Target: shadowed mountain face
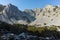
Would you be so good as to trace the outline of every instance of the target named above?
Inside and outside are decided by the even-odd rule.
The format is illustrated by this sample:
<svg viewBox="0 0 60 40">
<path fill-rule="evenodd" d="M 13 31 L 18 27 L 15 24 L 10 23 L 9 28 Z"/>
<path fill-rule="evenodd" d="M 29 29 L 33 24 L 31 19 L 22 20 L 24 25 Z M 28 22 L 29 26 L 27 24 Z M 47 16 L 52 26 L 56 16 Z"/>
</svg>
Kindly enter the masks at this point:
<svg viewBox="0 0 60 40">
<path fill-rule="evenodd" d="M 56 6 L 48 5 L 44 8 L 38 8 L 31 10 L 33 9 L 25 9 L 24 11 L 20 11 L 17 7 L 11 4 L 9 4 L 5 6 L 1 5 L 0 6 L 0 21 L 3 21 L 10 24 L 15 24 L 13 23 L 18 24 L 26 24 L 38 26 L 46 26 L 55 25 L 60 26 L 60 6 Z"/>
<path fill-rule="evenodd" d="M 6 7 L 0 4 L 0 12 Z"/>
<path fill-rule="evenodd" d="M 21 11 L 15 6 L 11 4 L 6 5 L 3 9 L 3 6 L 2 9 L 0 8 L 2 11 L 0 11 L 0 20 L 11 24 L 15 23 L 18 24 L 16 23 L 23 24 L 27 24 L 35 20 L 35 17 L 30 15 L 25 12 L 25 13 L 22 11 Z"/>
</svg>

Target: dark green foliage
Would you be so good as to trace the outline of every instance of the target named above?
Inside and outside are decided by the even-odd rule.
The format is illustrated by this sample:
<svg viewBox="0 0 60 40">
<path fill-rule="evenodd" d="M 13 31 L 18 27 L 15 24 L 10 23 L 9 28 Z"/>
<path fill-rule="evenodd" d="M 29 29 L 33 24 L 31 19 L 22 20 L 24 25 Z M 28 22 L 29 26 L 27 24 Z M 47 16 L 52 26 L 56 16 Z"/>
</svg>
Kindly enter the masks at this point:
<svg viewBox="0 0 60 40">
<path fill-rule="evenodd" d="M 40 27 L 30 26 L 19 24 L 15 24 L 11 25 L 4 22 L 0 22 L 0 29 L 5 29 L 12 32 L 16 34 L 20 34 L 21 32 L 25 32 L 29 34 L 35 35 L 43 37 L 52 37 L 52 36 L 60 38 L 60 32 L 58 30 L 57 32 L 56 26 L 52 25 L 51 27 L 45 26 L 47 27 Z M 60 27 L 59 25 L 58 27 Z"/>
<path fill-rule="evenodd" d="M 45 16 L 45 13 L 43 13 L 43 16 Z"/>
<path fill-rule="evenodd" d="M 52 11 L 47 11 L 50 13 Z"/>
<path fill-rule="evenodd" d="M 55 36 L 59 35 L 57 32 L 57 30 L 55 26 L 51 27 L 39 27 L 29 26 L 27 30 L 28 30 L 28 32 L 32 33 L 34 36 L 34 34 L 42 37 L 48 37 L 46 36 L 52 37 L 50 36 Z"/>
<path fill-rule="evenodd" d="M 56 7 L 52 10 L 56 11 L 56 10 L 58 7 L 59 6 L 54 6 Z"/>
<path fill-rule="evenodd" d="M 46 23 L 43 24 L 46 25 Z"/>
<path fill-rule="evenodd" d="M 55 27 L 48 27 L 50 28 L 48 30 L 52 31 L 56 31 L 58 29 Z"/>
<path fill-rule="evenodd" d="M 25 30 L 27 26 L 25 25 L 17 24 L 11 25 L 4 22 L 0 22 L 0 29 L 5 29 L 12 32 L 16 34 L 18 34 L 24 31 L 25 31 Z M 24 28 L 24 26 L 25 26 L 25 27 Z"/>
<path fill-rule="evenodd" d="M 57 27 L 60 28 L 60 26 Z"/>
</svg>

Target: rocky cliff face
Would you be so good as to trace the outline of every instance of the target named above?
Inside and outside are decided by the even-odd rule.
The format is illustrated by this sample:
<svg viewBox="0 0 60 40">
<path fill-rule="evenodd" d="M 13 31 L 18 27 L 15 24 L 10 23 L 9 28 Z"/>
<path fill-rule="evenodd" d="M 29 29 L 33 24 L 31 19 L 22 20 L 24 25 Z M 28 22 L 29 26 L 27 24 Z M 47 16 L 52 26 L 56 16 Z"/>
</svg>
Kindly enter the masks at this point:
<svg viewBox="0 0 60 40">
<path fill-rule="evenodd" d="M 38 8 L 38 10 L 36 9 L 35 13 L 37 10 L 37 13 L 40 15 L 37 16 L 35 21 L 31 23 L 31 25 L 42 26 L 48 26 L 53 25 L 60 26 L 60 6 L 56 6 L 48 5 L 46 7 L 39 10 Z"/>
<path fill-rule="evenodd" d="M 11 4 L 7 4 L 9 5 L 6 5 L 4 9 L 0 12 L 0 17 L 1 15 L 0 20 L 11 24 L 16 23 L 17 24 L 18 23 L 23 24 L 27 24 L 35 20 L 36 19 L 32 16 L 19 10 L 17 7 Z"/>
<path fill-rule="evenodd" d="M 38 26 L 48 26 L 53 25 L 60 26 L 60 6 L 56 6 L 48 5 L 46 7 L 42 8 L 38 8 L 31 10 L 33 9 L 25 9 L 24 11 L 20 11 L 17 7 L 11 4 L 9 4 L 5 6 L 1 5 L 0 6 L 0 21 L 2 21 L 12 24 L 16 23 L 15 24 L 19 23 L 20 24 L 26 24 Z"/>
</svg>

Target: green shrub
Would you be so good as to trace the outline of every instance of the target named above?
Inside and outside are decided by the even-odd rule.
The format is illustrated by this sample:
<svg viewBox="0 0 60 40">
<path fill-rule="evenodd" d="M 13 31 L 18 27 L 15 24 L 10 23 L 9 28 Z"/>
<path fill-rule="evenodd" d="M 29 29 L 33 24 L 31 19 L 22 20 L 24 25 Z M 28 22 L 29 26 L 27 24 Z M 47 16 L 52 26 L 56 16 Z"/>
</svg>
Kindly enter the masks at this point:
<svg viewBox="0 0 60 40">
<path fill-rule="evenodd" d="M 56 31 L 58 29 L 55 27 L 49 27 L 49 30 L 52 31 Z"/>
<path fill-rule="evenodd" d="M 36 31 L 36 27 L 32 26 L 29 26 L 27 29 L 29 31 L 36 32 L 37 30 Z"/>
</svg>

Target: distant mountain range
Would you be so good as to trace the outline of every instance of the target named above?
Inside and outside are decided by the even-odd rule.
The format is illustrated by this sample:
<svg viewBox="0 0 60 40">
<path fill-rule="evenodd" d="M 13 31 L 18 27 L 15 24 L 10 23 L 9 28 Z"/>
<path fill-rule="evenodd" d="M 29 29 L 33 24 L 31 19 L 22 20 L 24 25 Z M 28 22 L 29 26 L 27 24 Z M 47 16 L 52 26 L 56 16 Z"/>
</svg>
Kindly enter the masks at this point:
<svg viewBox="0 0 60 40">
<path fill-rule="evenodd" d="M 15 6 L 11 4 L 9 4 L 5 6 L 0 4 L 0 21 L 1 21 L 11 24 L 23 24 L 28 25 L 41 26 L 48 26 L 53 25 L 60 26 L 60 6 L 56 6 L 48 5 L 46 7 L 42 8 L 38 8 L 31 10 L 33 9 L 26 9 L 23 11 L 20 10 Z"/>
</svg>

